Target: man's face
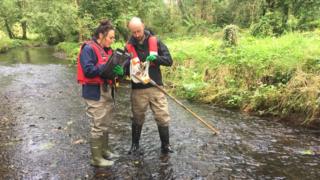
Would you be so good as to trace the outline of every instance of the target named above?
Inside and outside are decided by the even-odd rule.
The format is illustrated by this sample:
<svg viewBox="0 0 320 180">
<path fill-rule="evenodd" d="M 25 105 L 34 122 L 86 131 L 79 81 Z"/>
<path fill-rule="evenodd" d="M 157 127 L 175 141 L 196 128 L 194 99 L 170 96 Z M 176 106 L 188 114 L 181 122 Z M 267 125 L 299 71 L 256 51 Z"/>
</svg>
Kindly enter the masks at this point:
<svg viewBox="0 0 320 180">
<path fill-rule="evenodd" d="M 133 25 L 129 25 L 131 26 L 129 27 L 133 37 L 140 42 L 141 41 L 144 39 L 144 25 L 142 24 L 131 24 Z"/>
</svg>

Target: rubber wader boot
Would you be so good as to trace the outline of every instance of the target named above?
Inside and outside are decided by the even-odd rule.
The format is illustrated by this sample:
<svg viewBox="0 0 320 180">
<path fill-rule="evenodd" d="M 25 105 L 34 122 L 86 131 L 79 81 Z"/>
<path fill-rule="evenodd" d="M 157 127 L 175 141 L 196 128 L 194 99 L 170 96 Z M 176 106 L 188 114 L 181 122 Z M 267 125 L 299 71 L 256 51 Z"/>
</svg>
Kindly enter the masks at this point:
<svg viewBox="0 0 320 180">
<path fill-rule="evenodd" d="M 129 154 L 136 154 L 137 152 L 141 154 L 143 153 L 139 150 L 139 142 L 141 134 L 142 126 L 143 125 L 137 125 L 139 124 L 132 123 L 132 144 L 131 148 L 128 153 Z"/>
<path fill-rule="evenodd" d="M 91 162 L 90 160 L 91 165 L 99 167 L 110 167 L 115 163 L 112 161 L 110 161 L 103 158 L 102 153 L 103 140 L 103 136 L 99 138 L 91 138 Z"/>
<path fill-rule="evenodd" d="M 105 132 L 104 134 L 103 132 L 103 145 L 102 154 L 105 159 L 110 159 L 108 160 L 118 158 L 120 157 L 117 153 L 113 152 L 112 151 L 109 145 L 109 133 Z"/>
<path fill-rule="evenodd" d="M 158 129 L 161 142 L 161 152 L 164 154 L 172 153 L 174 152 L 170 145 L 169 140 L 169 127 L 167 126 L 158 126 Z"/>
</svg>

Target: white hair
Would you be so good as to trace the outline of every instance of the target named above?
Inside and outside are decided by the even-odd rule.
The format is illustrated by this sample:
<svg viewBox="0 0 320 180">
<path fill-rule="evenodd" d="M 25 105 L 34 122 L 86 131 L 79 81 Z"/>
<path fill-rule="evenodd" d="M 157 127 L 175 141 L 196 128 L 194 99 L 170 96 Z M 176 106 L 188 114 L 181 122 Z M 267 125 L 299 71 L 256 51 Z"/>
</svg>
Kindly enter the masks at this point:
<svg viewBox="0 0 320 180">
<path fill-rule="evenodd" d="M 139 25 L 144 23 L 142 22 L 141 18 L 137 17 L 133 17 L 129 22 L 128 26 L 130 26 L 130 24 L 139 24 Z"/>
</svg>

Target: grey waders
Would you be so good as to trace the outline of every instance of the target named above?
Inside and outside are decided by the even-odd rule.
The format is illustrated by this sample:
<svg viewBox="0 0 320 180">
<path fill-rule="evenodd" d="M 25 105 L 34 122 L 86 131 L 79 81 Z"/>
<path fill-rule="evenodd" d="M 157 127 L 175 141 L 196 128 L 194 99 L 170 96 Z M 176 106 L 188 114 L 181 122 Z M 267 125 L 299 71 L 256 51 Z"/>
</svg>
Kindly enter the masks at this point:
<svg viewBox="0 0 320 180">
<path fill-rule="evenodd" d="M 109 144 L 109 133 L 105 132 L 104 134 L 103 132 L 103 143 L 102 156 L 106 159 L 110 159 L 108 160 L 118 158 L 120 157 L 119 154 L 118 154 L 114 152 L 112 152 L 112 150 Z"/>
<path fill-rule="evenodd" d="M 107 160 L 103 158 L 103 151 L 102 153 L 104 137 L 102 136 L 103 137 L 95 138 L 91 138 L 91 143 L 90 141 L 91 149 L 91 160 L 90 162 L 92 166 L 103 167 L 111 167 L 114 163 L 113 161 Z"/>
</svg>

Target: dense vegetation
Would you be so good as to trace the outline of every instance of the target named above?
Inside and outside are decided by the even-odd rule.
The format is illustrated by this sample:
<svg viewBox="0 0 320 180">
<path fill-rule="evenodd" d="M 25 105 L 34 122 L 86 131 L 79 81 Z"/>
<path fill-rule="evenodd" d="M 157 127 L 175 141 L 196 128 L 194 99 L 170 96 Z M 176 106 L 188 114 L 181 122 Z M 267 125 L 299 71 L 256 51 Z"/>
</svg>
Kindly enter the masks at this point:
<svg viewBox="0 0 320 180">
<path fill-rule="evenodd" d="M 119 38 L 126 38 L 128 34 L 126 27 L 129 18 L 133 16 L 138 16 L 145 20 L 146 24 L 154 31 L 158 34 L 163 35 L 173 34 L 178 35 L 194 33 L 211 33 L 230 24 L 235 24 L 241 28 L 249 28 L 254 36 L 278 36 L 288 31 L 305 30 L 311 30 L 319 27 L 320 21 L 320 1 L 316 0 L 202 0 L 198 1 L 186 0 L 137 0 L 133 1 L 121 0 L 97 0 L 93 1 L 89 0 L 57 0 L 53 1 L 49 0 L 0 0 L 0 22 L 2 30 L 6 32 L 10 39 L 17 38 L 28 39 L 28 33 L 37 33 L 41 39 L 45 40 L 50 44 L 55 44 L 64 41 L 76 41 L 90 37 L 91 32 L 96 26 L 98 21 L 104 18 L 110 18 L 117 27 Z"/>
<path fill-rule="evenodd" d="M 295 122 L 307 124 L 317 122 L 320 116 L 319 112 L 320 64 L 320 0 L 202 0 L 198 1 L 186 0 L 144 0 L 128 1 L 98 0 L 94 1 L 84 0 L 42 0 L 0 0 L 0 52 L 23 43 L 20 39 L 30 39 L 51 44 L 58 44 L 55 48 L 66 52 L 69 59 L 75 60 L 80 42 L 90 37 L 99 20 L 106 18 L 111 19 L 116 27 L 118 42 L 116 46 L 121 47 L 129 35 L 126 25 L 131 16 L 139 16 L 144 20 L 147 26 L 165 41 L 172 53 L 176 64 L 170 69 L 164 68 L 166 82 L 175 94 L 194 100 L 218 105 L 260 115 L 273 116 L 283 119 L 289 119 L 295 116 Z"/>
<path fill-rule="evenodd" d="M 175 62 L 174 67 L 170 69 L 165 69 L 165 78 L 176 93 L 190 99 L 208 103 L 213 103 L 225 107 L 239 109 L 243 111 L 260 115 L 276 116 L 285 119 L 292 117 L 299 121 L 307 124 L 319 118 L 319 100 L 320 78 L 319 74 L 320 70 L 320 31 L 300 33 L 290 33 L 277 38 L 269 37 L 259 39 L 246 35 L 240 37 L 238 46 L 234 47 L 225 47 L 222 38 L 214 39 L 214 37 L 201 37 L 203 36 L 189 38 L 168 40 L 168 45 L 172 51 Z"/>
</svg>

